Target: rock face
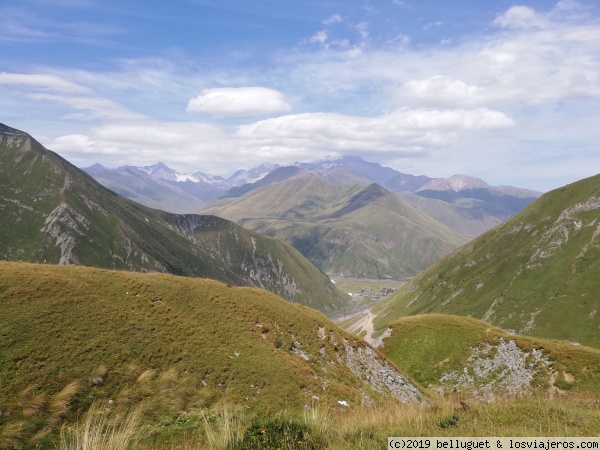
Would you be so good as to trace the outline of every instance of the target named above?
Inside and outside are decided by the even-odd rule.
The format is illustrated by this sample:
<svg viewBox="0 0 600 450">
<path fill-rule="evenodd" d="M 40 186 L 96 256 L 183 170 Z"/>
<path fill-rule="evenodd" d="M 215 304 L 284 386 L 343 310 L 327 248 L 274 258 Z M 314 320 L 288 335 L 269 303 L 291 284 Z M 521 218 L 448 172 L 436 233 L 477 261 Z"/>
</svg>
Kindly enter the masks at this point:
<svg viewBox="0 0 600 450">
<path fill-rule="evenodd" d="M 465 367 L 462 373 L 452 372 L 444 374 L 435 390 L 441 393 L 462 392 L 480 400 L 491 401 L 498 397 L 520 395 L 530 392 L 532 382 L 535 377 L 543 373 L 545 378 L 551 378 L 552 370 L 552 363 L 541 350 L 534 349 L 529 352 L 520 349 L 514 340 L 501 340 L 499 344 L 493 345 L 486 343 L 472 349 L 472 354 L 469 360 L 469 365 Z"/>
<path fill-rule="evenodd" d="M 379 392 L 386 393 L 405 403 L 422 401 L 421 395 L 417 388 L 412 385 L 403 375 L 386 360 L 377 354 L 371 347 L 363 346 L 354 347 L 348 340 L 344 339 L 343 343 L 346 354 L 345 357 L 345 363 L 350 370 L 356 375 L 366 379 L 373 389 Z"/>
<path fill-rule="evenodd" d="M 187 276 L 212 278 L 232 284 L 254 286 L 269 290 L 286 299 L 326 311 L 341 305 L 345 299 L 328 278 L 292 247 L 274 239 L 253 233 L 227 220 L 207 215 L 173 214 L 149 208 L 126 199 L 104 188 L 85 173 L 45 148 L 24 132 L 3 126 L 0 130 L 0 259 L 57 264 L 76 264 L 114 269 L 151 272 L 155 271 Z"/>
</svg>

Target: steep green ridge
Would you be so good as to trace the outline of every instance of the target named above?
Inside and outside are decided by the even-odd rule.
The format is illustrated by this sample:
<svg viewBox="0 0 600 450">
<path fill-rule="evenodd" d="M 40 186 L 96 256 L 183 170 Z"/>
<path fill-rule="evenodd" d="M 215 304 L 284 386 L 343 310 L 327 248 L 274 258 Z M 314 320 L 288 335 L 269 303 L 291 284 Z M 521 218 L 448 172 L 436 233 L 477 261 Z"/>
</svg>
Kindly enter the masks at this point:
<svg viewBox="0 0 600 450">
<path fill-rule="evenodd" d="M 322 270 L 330 275 L 375 278 L 391 277 L 397 279 L 412 275 L 467 241 L 467 239 L 404 202 L 394 194 L 376 184 L 333 185 L 327 182 L 320 175 L 306 175 L 251 191 L 241 198 L 221 200 L 206 206 L 201 212 L 219 215 L 260 233 L 276 237 L 291 244 Z"/>
<path fill-rule="evenodd" d="M 482 319 L 497 326 L 530 335 L 555 339 L 574 340 L 589 346 L 600 347 L 600 304 L 596 292 L 600 284 L 600 174 L 547 193 L 509 221 L 489 231 L 427 269 L 411 282 L 373 309 L 378 316 L 374 322 L 376 328 L 382 332 L 389 323 L 402 316 L 435 312 L 463 315 Z"/>
<path fill-rule="evenodd" d="M 148 274 L 73 266 L 40 265 L 0 261 L 0 399 L 7 401 L 28 385 L 36 385 L 50 391 L 59 389 L 69 381 L 80 380 L 84 391 L 95 396 L 113 396 L 131 381 L 124 372 L 128 366 L 136 366 L 138 372 L 150 369 L 161 371 L 172 369 L 194 381 L 197 389 L 214 390 L 215 400 L 222 398 L 267 410 L 277 410 L 285 407 L 300 408 L 315 396 L 361 404 L 365 394 L 376 400 L 390 395 L 407 400 L 416 399 L 417 392 L 406 389 L 393 392 L 383 384 L 377 389 L 362 378 L 369 370 L 368 358 L 362 358 L 363 352 L 372 354 L 372 363 L 378 363 L 393 376 L 400 376 L 391 365 L 362 341 L 342 330 L 317 311 L 287 302 L 272 294 L 256 288 L 236 288 L 216 281 L 160 274 Z M 87 381 L 101 364 L 106 367 L 105 383 L 91 383 Z M 352 365 L 359 362 L 364 366 L 359 370 Z"/>
<path fill-rule="evenodd" d="M 293 248 L 285 243 L 251 232 L 231 222 L 213 216 L 179 215 L 152 209 L 123 198 L 103 187 L 85 173 L 41 145 L 25 133 L 0 124 L 0 259 L 59 264 L 72 264 L 139 271 L 156 271 L 188 276 L 212 278 L 237 285 L 257 286 L 271 291 L 289 300 L 327 311 L 340 307 L 346 300 L 325 275 Z"/>
<path fill-rule="evenodd" d="M 526 388 L 545 390 L 553 387 L 563 390 L 575 390 L 600 392 L 600 351 L 588 347 L 571 345 L 571 343 L 514 335 L 473 318 L 441 314 L 428 314 L 401 318 L 390 325 L 391 329 L 380 350 L 402 370 L 422 385 L 431 389 L 440 389 L 444 384 L 442 380 L 447 373 L 461 374 L 468 373 L 475 380 L 470 384 L 450 386 L 467 396 L 471 394 L 485 383 L 494 380 L 493 391 L 503 390 L 499 374 L 508 367 L 515 373 L 521 355 L 525 356 L 524 361 L 528 366 L 519 369 L 533 369 L 532 359 L 536 354 L 550 363 L 547 367 L 543 363 L 537 372 L 531 371 L 533 383 Z M 489 345 L 496 349 L 486 355 L 487 363 L 492 372 L 489 380 L 481 379 L 477 380 L 473 366 L 475 349 L 487 347 Z M 499 352 L 499 347 L 506 351 L 503 361 L 497 361 L 498 367 L 489 364 Z"/>
</svg>

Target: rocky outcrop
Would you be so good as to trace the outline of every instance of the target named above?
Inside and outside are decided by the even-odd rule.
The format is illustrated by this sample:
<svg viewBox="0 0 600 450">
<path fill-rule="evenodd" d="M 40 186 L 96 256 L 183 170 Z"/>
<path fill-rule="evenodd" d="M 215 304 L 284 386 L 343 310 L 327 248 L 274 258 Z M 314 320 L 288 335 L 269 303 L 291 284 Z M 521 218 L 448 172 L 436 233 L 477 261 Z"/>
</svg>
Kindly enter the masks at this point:
<svg viewBox="0 0 600 450">
<path fill-rule="evenodd" d="M 499 397 L 520 395 L 529 392 L 532 387 L 532 381 L 539 376 L 550 379 L 552 372 L 551 362 L 542 350 L 534 349 L 530 351 L 526 351 L 519 348 L 514 340 L 502 340 L 496 345 L 485 343 L 473 349 L 467 365 L 463 368 L 463 372 L 449 372 L 444 374 L 435 388 L 439 393 L 461 392 L 480 400 L 491 401 Z"/>
</svg>

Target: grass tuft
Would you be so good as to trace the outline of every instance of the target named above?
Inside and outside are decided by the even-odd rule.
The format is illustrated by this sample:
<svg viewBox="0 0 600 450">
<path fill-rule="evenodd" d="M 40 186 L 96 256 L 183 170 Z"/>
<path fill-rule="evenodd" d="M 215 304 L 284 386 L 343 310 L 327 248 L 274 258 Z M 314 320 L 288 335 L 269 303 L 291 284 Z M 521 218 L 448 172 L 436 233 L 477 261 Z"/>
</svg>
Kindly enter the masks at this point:
<svg viewBox="0 0 600 450">
<path fill-rule="evenodd" d="M 140 436 L 140 425 L 145 405 L 141 403 L 130 410 L 123 412 L 110 409 L 109 405 L 104 402 L 94 402 L 86 413 L 83 421 L 71 426 L 64 426 L 61 430 L 60 450 L 123 450 L 135 447 Z"/>
<path fill-rule="evenodd" d="M 59 392 L 54 396 L 49 405 L 49 410 L 50 414 L 49 421 L 52 424 L 57 424 L 68 411 L 71 401 L 78 391 L 80 386 L 79 382 L 73 381 L 67 385 Z"/>
</svg>

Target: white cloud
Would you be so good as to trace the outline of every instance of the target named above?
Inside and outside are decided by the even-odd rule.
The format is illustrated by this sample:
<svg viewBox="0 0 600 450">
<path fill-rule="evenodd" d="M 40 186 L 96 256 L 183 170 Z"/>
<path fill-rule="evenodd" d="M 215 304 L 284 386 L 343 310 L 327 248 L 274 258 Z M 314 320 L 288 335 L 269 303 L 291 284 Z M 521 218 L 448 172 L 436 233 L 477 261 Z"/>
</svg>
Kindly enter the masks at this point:
<svg viewBox="0 0 600 450">
<path fill-rule="evenodd" d="M 396 154 L 414 155 L 433 147 L 445 145 L 455 140 L 457 132 L 468 130 L 503 128 L 513 126 L 515 121 L 500 112 L 481 108 L 472 110 L 415 110 L 403 109 L 380 116 L 372 117 L 349 116 L 330 113 L 311 113 L 283 116 L 241 126 L 235 135 L 235 147 L 251 148 L 262 154 L 273 155 L 282 151 L 287 153 L 294 152 L 300 159 L 332 151 L 343 153 L 366 151 L 374 151 L 380 153 L 392 152 Z"/>
<path fill-rule="evenodd" d="M 321 30 L 314 34 L 309 40 L 310 43 L 314 43 L 325 44 L 328 38 L 328 32 L 325 30 Z"/>
<path fill-rule="evenodd" d="M 331 25 L 339 23 L 343 21 L 341 15 L 337 13 L 322 21 L 324 22 L 321 22 L 325 25 Z"/>
<path fill-rule="evenodd" d="M 391 44 L 395 44 L 397 43 L 401 45 L 402 46 L 407 46 L 410 42 L 410 36 L 400 33 L 387 41 L 387 43 Z"/>
<path fill-rule="evenodd" d="M 400 87 L 398 94 L 401 99 L 408 99 L 421 102 L 425 104 L 475 105 L 484 103 L 484 89 L 475 85 L 469 85 L 462 81 L 453 79 L 446 76 L 438 75 L 426 79 L 414 80 L 409 80 Z"/>
<path fill-rule="evenodd" d="M 454 142 L 461 133 L 510 127 L 514 124 L 510 118 L 499 112 L 480 108 L 471 110 L 415 110 L 405 109 L 374 117 L 351 116 L 329 113 L 312 113 L 283 116 L 243 125 L 231 134 L 212 124 L 187 122 L 164 122 L 147 120 L 108 123 L 91 129 L 89 133 L 63 135 L 53 139 L 45 138 L 43 144 L 74 162 L 84 166 L 100 161 L 111 166 L 130 164 L 138 165 L 164 161 L 177 168 L 209 171 L 227 174 L 240 167 L 249 167 L 266 161 L 288 164 L 296 160 L 310 160 L 334 154 L 339 155 L 360 153 L 364 155 L 371 153 L 391 158 L 420 156 L 435 148 L 440 149 Z"/>
<path fill-rule="evenodd" d="M 61 92 L 75 94 L 85 94 L 91 91 L 87 88 L 54 75 L 48 74 L 32 74 L 12 73 L 0 72 L 0 84 L 23 86 L 23 87 Z"/>
<path fill-rule="evenodd" d="M 109 123 L 91 129 L 89 134 L 78 134 L 64 135 L 53 139 L 47 138 L 43 140 L 44 145 L 80 165 L 89 165 L 94 162 L 101 162 L 111 166 L 131 164 L 152 164 L 159 160 L 166 161 L 175 167 L 189 169 L 190 165 L 195 168 L 206 167 L 205 162 L 209 162 L 208 166 L 214 169 L 224 169 L 231 165 L 232 151 L 226 135 L 220 128 L 213 125 L 201 123 L 144 121 L 131 122 Z"/>
<path fill-rule="evenodd" d="M 60 103 L 77 110 L 85 112 L 78 114 L 71 114 L 67 117 L 77 119 L 87 119 L 130 120 L 137 120 L 146 118 L 146 116 L 130 110 L 116 102 L 105 98 L 68 96 L 52 94 L 35 93 L 33 94 L 27 94 L 29 98 L 40 101 L 48 101 Z"/>
<path fill-rule="evenodd" d="M 502 28 L 524 29 L 529 28 L 546 28 L 548 25 L 547 21 L 531 8 L 524 6 L 514 6 L 501 15 L 498 16 L 493 22 L 493 24 Z"/>
<path fill-rule="evenodd" d="M 443 24 L 444 23 L 440 21 L 436 21 L 434 22 L 430 22 L 426 24 L 423 28 L 423 30 L 428 30 L 435 27 L 441 27 Z"/>
<path fill-rule="evenodd" d="M 369 23 L 367 22 L 360 22 L 355 27 L 362 41 L 368 38 L 370 34 L 369 31 Z"/>
<path fill-rule="evenodd" d="M 241 116 L 254 116 L 285 112 L 291 110 L 291 105 L 285 99 L 282 93 L 272 89 L 261 87 L 250 87 L 230 88 L 218 88 L 206 89 L 197 97 L 188 101 L 187 111 L 193 113 L 206 113 L 216 117 Z"/>
<path fill-rule="evenodd" d="M 413 107 L 430 106 L 457 108 L 480 106 L 503 110 L 510 107 L 510 115 L 519 110 L 526 114 L 529 106 L 574 101 L 587 97 L 596 98 L 600 96 L 600 25 L 595 21 L 557 22 L 554 10 L 544 15 L 532 10 L 530 17 L 550 25 L 546 28 L 507 28 L 468 42 L 429 48 L 426 52 L 412 46 L 389 46 L 381 49 L 363 48 L 361 52 L 351 55 L 343 52 L 306 55 L 295 54 L 290 57 L 288 71 L 294 83 L 303 85 L 305 90 L 313 96 L 363 98 L 367 92 L 369 111 L 408 105 Z"/>
</svg>

